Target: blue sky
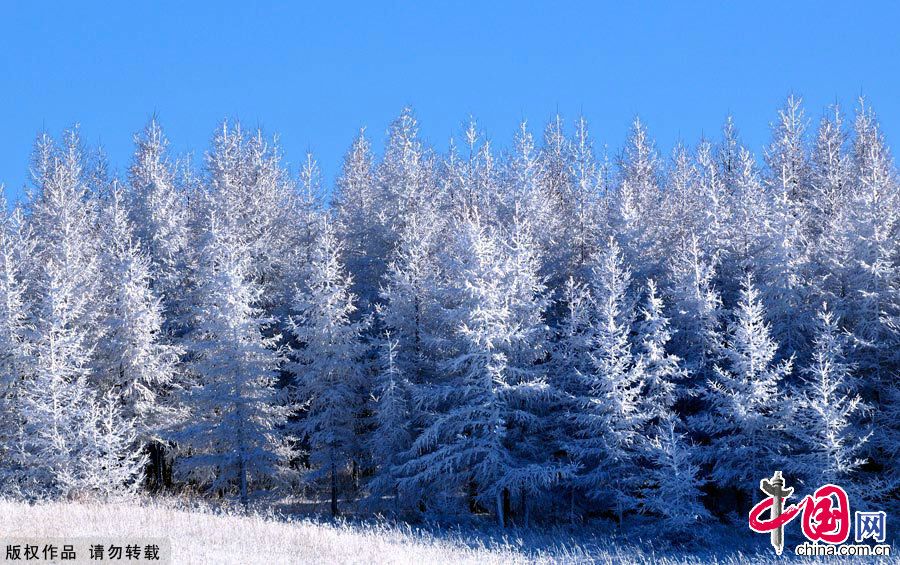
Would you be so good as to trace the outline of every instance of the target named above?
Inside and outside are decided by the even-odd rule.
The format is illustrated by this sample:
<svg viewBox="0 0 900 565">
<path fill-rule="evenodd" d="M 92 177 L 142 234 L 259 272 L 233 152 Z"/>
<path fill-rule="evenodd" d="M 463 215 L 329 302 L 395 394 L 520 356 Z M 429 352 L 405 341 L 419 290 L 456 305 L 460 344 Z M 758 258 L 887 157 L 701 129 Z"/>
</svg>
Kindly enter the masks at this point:
<svg viewBox="0 0 900 565">
<path fill-rule="evenodd" d="M 84 3 L 5 3 L 0 10 L 0 177 L 14 195 L 28 180 L 28 159 L 35 134 L 43 128 L 55 135 L 77 121 L 88 144 L 103 144 L 114 166 L 124 170 L 131 153 L 131 136 L 156 112 L 176 150 L 202 154 L 217 123 L 227 116 L 280 135 L 288 161 L 296 165 L 311 148 L 330 181 L 359 126 L 364 126 L 380 148 L 386 126 L 406 103 L 415 106 L 425 136 L 440 150 L 471 113 L 497 144 L 507 145 L 518 121 L 525 117 L 537 133 L 556 110 L 570 121 L 583 112 L 597 141 L 617 151 L 635 114 L 640 114 L 665 152 L 679 139 L 693 145 L 701 135 L 716 136 L 725 116 L 733 113 L 745 143 L 758 152 L 768 139 L 768 126 L 789 91 L 802 95 L 813 124 L 832 101 L 851 108 L 863 93 L 878 113 L 890 143 L 900 135 L 900 73 L 898 68 L 900 7 L 896 3 L 760 2 L 588 2 L 575 4 L 514 2 L 307 3 L 221 2 L 124 2 L 107 6 Z"/>
</svg>

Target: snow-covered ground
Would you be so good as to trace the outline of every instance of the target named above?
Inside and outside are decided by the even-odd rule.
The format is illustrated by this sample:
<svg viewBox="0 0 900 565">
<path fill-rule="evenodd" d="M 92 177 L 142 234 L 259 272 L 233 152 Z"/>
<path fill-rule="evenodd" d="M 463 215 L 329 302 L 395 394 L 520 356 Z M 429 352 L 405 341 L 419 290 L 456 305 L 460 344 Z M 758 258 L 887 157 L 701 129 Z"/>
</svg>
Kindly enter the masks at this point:
<svg viewBox="0 0 900 565">
<path fill-rule="evenodd" d="M 304 519 L 290 521 L 259 516 L 244 516 L 200 510 L 189 510 L 160 505 L 67 503 L 50 503 L 31 506 L 23 503 L 0 501 L 0 539 L 46 537 L 123 539 L 133 537 L 170 539 L 174 564 L 211 563 L 223 564 L 284 563 L 411 563 L 418 565 L 434 563 L 664 563 L 719 563 L 726 564 L 775 562 L 764 550 L 755 556 L 726 549 L 720 554 L 662 554 L 632 547 L 615 547 L 590 538 L 576 542 L 565 536 L 523 534 L 515 529 L 499 536 L 424 533 L 414 529 L 372 524 L 333 524 Z"/>
</svg>

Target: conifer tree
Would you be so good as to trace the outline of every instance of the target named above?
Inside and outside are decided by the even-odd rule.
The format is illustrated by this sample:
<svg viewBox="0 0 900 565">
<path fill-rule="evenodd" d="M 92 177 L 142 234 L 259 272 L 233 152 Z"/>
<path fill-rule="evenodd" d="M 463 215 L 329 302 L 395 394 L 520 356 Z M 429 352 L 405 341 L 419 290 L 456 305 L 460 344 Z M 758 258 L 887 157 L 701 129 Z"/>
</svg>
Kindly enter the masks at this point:
<svg viewBox="0 0 900 565">
<path fill-rule="evenodd" d="M 377 300 L 380 281 L 386 268 L 386 261 L 389 254 L 390 239 L 388 229 L 387 204 L 383 194 L 379 191 L 374 174 L 374 158 L 365 131 L 361 130 L 345 156 L 340 174 L 335 184 L 332 206 L 335 211 L 335 228 L 344 246 L 344 255 L 342 259 L 353 279 L 353 292 L 359 296 L 361 308 L 368 310 Z"/>
<path fill-rule="evenodd" d="M 399 512 L 411 497 L 413 493 L 401 493 L 399 486 L 401 477 L 398 469 L 403 460 L 403 456 L 410 448 L 413 437 L 411 430 L 412 419 L 411 410 L 411 385 L 396 363 L 398 342 L 389 334 L 383 339 L 379 380 L 375 393 L 375 427 L 370 440 L 370 446 L 377 469 L 375 476 L 369 485 L 376 507 L 382 505 L 380 498 L 385 496 L 394 498 L 394 512 Z"/>
<path fill-rule="evenodd" d="M 521 225 L 509 234 L 484 226 L 476 214 L 464 223 L 454 247 L 453 271 L 462 283 L 451 300 L 456 336 L 453 352 L 444 365 L 451 379 L 430 389 L 435 416 L 412 445 L 412 458 L 402 468 L 406 476 L 400 485 L 410 488 L 437 488 L 446 493 L 465 493 L 468 484 L 473 486 L 475 501 L 493 510 L 499 523 L 505 526 L 513 501 L 521 500 L 527 515 L 528 495 L 536 495 L 546 490 L 563 470 L 547 459 L 547 453 L 534 450 L 537 436 L 528 436 L 528 430 L 543 433 L 543 401 L 548 385 L 537 362 L 540 357 L 546 327 L 541 318 L 546 304 L 533 245 L 526 226 Z"/>
<path fill-rule="evenodd" d="M 289 327 L 298 345 L 292 354 L 294 361 L 289 368 L 293 376 L 298 409 L 301 413 L 294 425 L 294 433 L 308 443 L 311 472 L 305 479 L 312 482 L 327 478 L 332 516 L 338 514 L 339 484 L 354 463 L 358 465 L 364 451 L 359 434 L 366 394 L 370 394 L 362 367 L 364 348 L 362 338 L 366 323 L 353 319 L 356 298 L 350 291 L 351 280 L 340 261 L 341 248 L 330 221 L 323 220 L 303 282 L 296 292 L 292 306 L 293 312 Z"/>
<path fill-rule="evenodd" d="M 636 463 L 640 438 L 639 433 L 647 418 L 641 411 L 641 398 L 646 369 L 644 360 L 634 355 L 629 337 L 633 319 L 630 294 L 631 273 L 625 266 L 623 255 L 615 239 L 610 239 L 607 248 L 596 257 L 593 267 L 592 302 L 597 311 L 591 313 L 593 333 L 590 337 L 588 356 L 590 364 L 585 373 L 575 373 L 575 389 L 568 392 L 574 397 L 574 408 L 567 416 L 573 434 L 564 448 L 580 462 L 581 471 L 574 479 L 576 485 L 590 500 L 603 505 L 610 505 L 620 519 L 625 511 L 633 508 L 634 498 L 629 494 L 637 486 Z"/>
<path fill-rule="evenodd" d="M 190 247 L 190 216 L 185 196 L 178 188 L 173 167 L 168 156 L 168 142 L 157 119 L 153 117 L 141 133 L 134 136 L 135 149 L 128 175 L 128 196 L 126 204 L 135 239 L 149 259 L 152 288 L 160 300 L 171 321 L 169 326 L 182 326 L 185 322 L 183 297 L 185 290 L 187 271 L 191 266 L 192 258 Z M 171 327 L 172 332 L 181 332 L 183 328 Z"/>
<path fill-rule="evenodd" d="M 760 476 L 765 476 L 786 452 L 785 430 L 789 421 L 791 407 L 783 395 L 784 379 L 791 373 L 793 359 L 776 362 L 777 344 L 772 338 L 759 292 L 748 274 L 743 283 L 741 298 L 729 329 L 728 341 L 723 353 L 725 363 L 717 366 L 704 394 L 709 407 L 707 411 L 691 418 L 695 428 L 711 436 L 711 444 L 707 452 L 707 460 L 712 466 L 711 478 L 724 487 L 753 484 Z"/>
<path fill-rule="evenodd" d="M 282 479 L 285 452 L 275 429 L 284 418 L 275 401 L 274 384 L 281 359 L 277 346 L 278 336 L 270 336 L 267 331 L 274 321 L 264 316 L 259 306 L 263 289 L 253 278 L 252 257 L 243 245 L 240 232 L 233 224 L 237 218 L 212 216 L 209 220 L 209 231 L 201 253 L 199 301 L 194 312 L 194 326 L 187 342 L 194 381 L 183 393 L 183 402 L 189 413 L 182 428 L 174 435 L 184 456 L 179 462 L 179 469 L 216 492 L 237 492 L 240 502 L 246 507 L 253 491 L 272 485 Z"/>
<path fill-rule="evenodd" d="M 663 535 L 681 543 L 697 537 L 702 530 L 699 526 L 712 520 L 712 516 L 701 501 L 704 482 L 701 478 L 701 470 L 697 460 L 696 452 L 685 434 L 677 430 L 675 417 L 670 416 L 658 424 L 654 435 L 650 437 L 647 453 L 651 465 L 647 473 L 648 477 L 647 485 L 642 489 L 642 506 L 649 511 L 661 517 Z"/>
<path fill-rule="evenodd" d="M 86 478 L 93 461 L 86 455 L 92 433 L 86 412 L 94 400 L 98 377 L 94 374 L 97 346 L 105 331 L 99 319 L 102 310 L 98 293 L 99 259 L 95 243 L 95 203 L 89 195 L 83 171 L 83 150 L 76 129 L 65 133 L 63 145 L 58 148 L 46 134 L 39 137 L 35 149 L 33 175 L 36 190 L 30 205 L 29 224 L 35 236 L 36 245 L 31 259 L 35 261 L 30 290 L 34 301 L 33 376 L 27 382 L 22 402 L 27 415 L 25 428 L 26 450 L 31 458 L 45 462 L 41 469 L 31 472 L 33 488 L 39 494 L 62 495 L 84 494 L 89 488 Z"/>
<path fill-rule="evenodd" d="M 644 383 L 641 400 L 644 407 L 640 410 L 650 422 L 658 422 L 671 415 L 678 395 L 677 388 L 687 376 L 687 372 L 681 367 L 681 359 L 667 351 L 672 334 L 669 325 L 669 320 L 663 312 L 664 304 L 656 289 L 656 284 L 652 279 L 647 282 L 646 305 L 641 309 L 642 319 L 637 325 L 639 349 L 644 365 Z"/>
<path fill-rule="evenodd" d="M 24 221 L 20 207 L 9 213 L 5 195 L 0 194 L 0 207 L 3 211 L 0 223 L 0 353 L 0 432 L 0 481 L 10 493 L 18 491 L 27 480 L 28 456 L 25 450 L 25 433 L 26 414 L 23 410 L 22 400 L 27 390 L 28 379 L 32 378 L 33 356 L 32 340 L 33 322 L 30 315 L 31 307 L 26 289 L 26 279 L 30 273 L 28 259 L 34 248 L 34 239 Z"/>
<path fill-rule="evenodd" d="M 123 192 L 116 185 L 112 191 L 101 218 L 103 231 L 102 270 L 107 314 L 103 324 L 108 328 L 106 338 L 101 345 L 107 373 L 104 381 L 107 389 L 115 388 L 123 404 L 126 418 L 135 419 L 140 427 L 140 436 L 143 441 L 160 435 L 161 397 L 170 391 L 179 351 L 167 343 L 163 330 L 164 319 L 160 300 L 151 288 L 151 262 L 138 246 L 128 214 Z"/>
<path fill-rule="evenodd" d="M 856 482 L 853 475 L 866 460 L 862 455 L 862 447 L 870 435 L 861 431 L 859 420 L 865 408 L 862 398 L 854 392 L 852 370 L 844 356 L 846 338 L 839 329 L 838 320 L 824 307 L 818 314 L 819 324 L 811 365 L 805 370 L 806 376 L 796 404 L 796 412 L 791 430 L 797 441 L 793 442 L 795 451 L 787 460 L 786 469 L 810 486 L 828 483 L 846 485 Z"/>
</svg>

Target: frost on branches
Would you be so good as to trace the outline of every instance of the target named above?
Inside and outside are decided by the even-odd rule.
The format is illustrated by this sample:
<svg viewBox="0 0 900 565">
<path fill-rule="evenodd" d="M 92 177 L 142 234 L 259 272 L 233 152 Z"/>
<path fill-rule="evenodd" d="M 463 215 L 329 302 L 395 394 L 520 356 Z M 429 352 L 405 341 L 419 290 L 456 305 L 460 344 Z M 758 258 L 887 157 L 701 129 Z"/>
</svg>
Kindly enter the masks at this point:
<svg viewBox="0 0 900 565">
<path fill-rule="evenodd" d="M 900 211 L 900 181 L 874 111 L 862 102 L 852 119 L 834 106 L 812 125 L 799 98 L 792 96 L 774 115 L 771 141 L 760 154 L 742 145 L 736 123 L 726 118 L 721 135 L 661 155 L 645 122 L 635 119 L 621 150 L 601 155 L 584 119 L 553 116 L 540 137 L 523 121 L 504 151 L 470 118 L 445 150 L 428 145 L 413 109 L 405 108 L 387 129 L 383 155 L 376 153 L 372 130 L 361 130 L 351 143 L 333 187 L 326 187 L 313 154 L 302 155 L 292 170 L 276 139 L 229 121 L 217 127 L 201 164 L 171 153 L 163 128 L 155 118 L 136 135 L 132 161 L 120 176 L 71 129 L 57 141 L 42 133 L 35 142 L 31 185 L 21 202 L 0 208 L 0 481 L 9 496 L 111 498 L 144 492 L 186 492 L 255 504 L 284 499 L 339 513 L 389 512 L 408 519 L 482 517 L 503 525 L 611 520 L 621 527 L 637 522 L 681 536 L 748 510 L 759 480 L 779 468 L 803 486 L 835 481 L 873 505 L 895 510 L 900 493 Z"/>
</svg>

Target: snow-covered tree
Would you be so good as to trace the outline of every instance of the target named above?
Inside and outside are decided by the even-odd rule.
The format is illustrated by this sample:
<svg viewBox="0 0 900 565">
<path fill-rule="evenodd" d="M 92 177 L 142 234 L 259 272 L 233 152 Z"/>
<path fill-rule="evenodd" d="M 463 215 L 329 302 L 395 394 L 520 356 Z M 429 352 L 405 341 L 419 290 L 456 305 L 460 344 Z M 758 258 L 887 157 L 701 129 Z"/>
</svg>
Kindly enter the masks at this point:
<svg viewBox="0 0 900 565">
<path fill-rule="evenodd" d="M 178 314 L 183 314 L 182 298 L 187 270 L 191 263 L 190 234 L 190 216 L 185 195 L 178 189 L 172 164 L 168 156 L 168 142 L 157 119 L 153 117 L 141 133 L 134 135 L 135 149 L 131 165 L 128 171 L 128 192 L 127 205 L 130 223 L 133 227 L 134 237 L 148 257 L 150 264 L 151 284 L 172 320 L 172 325 L 183 325 L 184 320 L 177 320 Z"/>
<path fill-rule="evenodd" d="M 639 276 L 658 277 L 662 252 L 660 245 L 662 238 L 658 237 L 661 191 L 661 167 L 657 151 L 642 121 L 637 117 L 633 123 L 623 152 L 619 159 L 620 179 L 614 209 L 614 224 L 622 243 L 626 261 L 637 268 Z"/>
<path fill-rule="evenodd" d="M 794 451 L 785 463 L 785 469 L 811 487 L 827 483 L 847 485 L 854 482 L 853 475 L 865 461 L 861 448 L 870 435 L 860 430 L 860 419 L 865 408 L 862 398 L 854 391 L 852 368 L 844 357 L 846 337 L 839 328 L 838 321 L 831 312 L 824 308 L 818 313 L 819 325 L 811 365 L 805 369 L 806 377 L 796 403 L 796 410 L 790 431 L 797 441 L 792 442 Z"/>
<path fill-rule="evenodd" d="M 854 124 L 855 136 L 852 151 L 853 187 L 847 215 L 852 252 L 849 256 L 848 292 L 841 320 L 852 332 L 854 343 L 852 358 L 861 376 L 858 389 L 865 399 L 881 407 L 874 412 L 874 432 L 869 448 L 870 454 L 882 460 L 889 471 L 885 473 L 895 494 L 900 486 L 900 475 L 895 470 L 900 457 L 898 446 L 900 427 L 895 400 L 900 392 L 897 376 L 900 365 L 900 235 L 900 186 L 892 158 L 879 125 L 871 109 L 862 103 Z"/>
<path fill-rule="evenodd" d="M 740 282 L 748 272 L 762 272 L 764 260 L 772 255 L 769 251 L 773 243 L 769 235 L 770 214 L 771 204 L 756 165 L 755 157 L 747 150 L 742 148 L 739 153 L 738 169 L 733 180 L 734 200 L 733 198 L 731 234 L 728 238 L 730 245 L 726 253 L 727 260 L 723 266 L 725 280 L 734 281 L 722 292 L 728 304 L 736 303 Z"/>
<path fill-rule="evenodd" d="M 722 128 L 722 138 L 715 148 L 715 154 L 719 169 L 721 175 L 727 192 L 732 195 L 743 166 L 741 155 L 743 148 L 740 141 L 738 131 L 734 121 L 733 116 L 728 115 Z"/>
<path fill-rule="evenodd" d="M 26 421 L 21 404 L 33 366 L 31 305 L 26 290 L 26 278 L 28 274 L 28 260 L 34 246 L 34 240 L 24 221 L 20 207 L 9 213 L 5 195 L 0 194 L 0 276 L 0 482 L 12 493 L 24 482 L 28 464 L 28 456 L 25 450 L 24 426 Z"/>
<path fill-rule="evenodd" d="M 339 481 L 354 463 L 358 464 L 364 451 L 360 431 L 368 386 L 362 364 L 364 349 L 362 338 L 366 323 L 352 319 L 356 298 L 350 291 L 351 280 L 340 261 L 341 247 L 331 222 L 326 219 L 321 226 L 303 282 L 296 292 L 292 305 L 293 313 L 289 326 L 298 346 L 293 353 L 294 362 L 288 367 L 293 375 L 299 418 L 293 424 L 295 434 L 308 443 L 311 472 L 306 478 L 311 481 L 327 478 L 330 494 L 330 511 L 335 516 L 338 512 Z"/>
<path fill-rule="evenodd" d="M 678 397 L 677 388 L 687 376 L 687 372 L 681 367 L 681 359 L 667 351 L 672 334 L 668 319 L 663 312 L 664 304 L 657 291 L 655 282 L 651 279 L 647 283 L 646 305 L 640 310 L 642 318 L 637 325 L 639 351 L 644 364 L 644 385 L 641 398 L 642 407 L 641 411 L 648 420 L 658 422 L 670 416 Z"/>
<path fill-rule="evenodd" d="M 86 449 L 79 454 L 80 458 L 91 461 L 91 465 L 86 467 L 86 475 L 83 480 L 94 496 L 104 500 L 135 495 L 148 460 L 148 455 L 139 447 L 138 424 L 134 419 L 129 419 L 123 415 L 118 389 L 110 389 L 105 394 L 91 399 L 86 415 L 88 424 L 86 432 L 89 436 Z"/>
<path fill-rule="evenodd" d="M 151 261 L 141 250 L 134 236 L 123 194 L 120 189 L 114 187 L 101 219 L 103 237 L 102 270 L 107 315 L 104 323 L 107 328 L 106 338 L 100 346 L 108 374 L 103 378 L 106 388 L 116 388 L 123 405 L 126 418 L 135 419 L 140 428 L 140 439 L 146 440 L 159 435 L 160 395 L 167 392 L 172 383 L 179 351 L 167 343 L 163 330 L 163 314 L 160 300 L 151 288 Z"/>
<path fill-rule="evenodd" d="M 164 459 L 165 429 L 172 423 L 172 391 L 177 385 L 180 375 L 177 364 L 181 350 L 171 344 L 172 337 L 166 333 L 166 324 L 160 292 L 168 283 L 154 285 L 154 274 L 164 267 L 155 267 L 135 236 L 126 194 L 117 183 L 113 183 L 100 214 L 101 252 L 101 279 L 106 337 L 99 345 L 100 359 L 97 366 L 101 392 L 116 389 L 123 420 L 138 425 L 134 433 L 140 446 L 148 448 L 153 457 L 148 472 L 149 484 L 156 488 L 162 487 L 166 464 Z M 168 303 L 178 305 L 178 312 L 172 312 L 170 320 L 177 319 L 181 329 L 187 318 L 181 308 L 186 302 L 173 299 Z M 168 281 L 177 287 L 180 283 L 179 271 L 173 266 Z"/>
<path fill-rule="evenodd" d="M 525 218 L 533 225 L 542 227 L 540 231 L 533 235 L 540 254 L 546 257 L 555 257 L 560 255 L 557 245 L 561 235 L 561 219 L 555 214 L 554 205 L 547 179 L 548 172 L 540 153 L 535 146 L 534 139 L 527 126 L 527 122 L 522 121 L 514 137 L 513 149 L 508 156 L 502 176 L 502 200 L 498 206 L 500 223 L 506 226 L 512 226 L 517 219 Z M 562 268 L 562 264 L 554 263 L 553 268 L 545 269 L 545 277 L 550 273 L 554 274 Z"/>
<path fill-rule="evenodd" d="M 545 127 L 542 146 L 539 153 L 541 175 L 539 179 L 540 193 L 533 196 L 540 196 L 542 203 L 541 213 L 545 213 L 543 233 L 549 234 L 548 241 L 542 242 L 546 249 L 543 267 L 547 276 L 549 286 L 555 290 L 559 286 L 573 273 L 578 260 L 573 245 L 577 232 L 572 232 L 576 225 L 566 220 L 572 216 L 573 207 L 578 205 L 573 201 L 574 179 L 571 174 L 574 157 L 573 150 L 564 132 L 562 117 L 557 113 Z M 582 151 L 589 151 L 589 147 L 582 147 Z M 589 140 L 585 139 L 584 144 L 589 145 Z M 582 154 L 581 159 L 588 158 Z"/>
<path fill-rule="evenodd" d="M 441 195 L 436 180 L 436 160 L 433 151 L 420 139 L 418 122 L 411 108 L 406 107 L 390 126 L 383 159 L 376 168 L 375 175 L 384 205 L 377 212 L 383 214 L 388 231 L 386 236 L 388 253 L 392 251 L 408 216 L 415 214 L 425 202 L 434 205 Z"/>
<path fill-rule="evenodd" d="M 696 157 L 698 173 L 698 192 L 703 203 L 704 219 L 702 226 L 702 233 L 705 246 L 712 253 L 719 249 L 727 248 L 729 243 L 727 237 L 729 233 L 727 227 L 730 223 L 732 211 L 731 207 L 732 201 L 726 183 L 726 178 L 721 172 L 717 162 L 713 144 L 707 140 L 702 140 L 697 149 Z"/>
<path fill-rule="evenodd" d="M 383 340 L 379 381 L 375 391 L 375 426 L 370 439 L 370 448 L 376 468 L 376 473 L 369 486 L 376 506 L 384 506 L 381 497 L 393 497 L 393 511 L 400 512 L 405 500 L 409 500 L 413 494 L 400 492 L 399 484 L 401 476 L 397 468 L 403 460 L 402 456 L 409 450 L 412 442 L 411 385 L 396 363 L 398 343 L 389 333 Z"/>
<path fill-rule="evenodd" d="M 252 490 L 267 486 L 281 478 L 284 453 L 276 428 L 283 420 L 281 411 L 276 404 L 274 385 L 281 358 L 277 346 L 278 336 L 268 334 L 273 320 L 264 316 L 259 306 L 263 289 L 253 277 L 252 258 L 234 225 L 237 218 L 213 216 L 209 220 L 209 230 L 201 253 L 199 301 L 193 314 L 194 324 L 187 343 L 194 381 L 182 394 L 184 406 L 189 412 L 184 425 L 175 435 L 183 456 L 178 463 L 187 476 L 220 492 L 237 491 L 241 504 L 248 505 Z"/>
<path fill-rule="evenodd" d="M 676 419 L 670 416 L 659 423 L 646 448 L 647 457 L 651 465 L 647 473 L 647 483 L 642 489 L 642 508 L 660 517 L 663 527 L 655 530 L 676 541 L 683 543 L 699 536 L 703 523 L 711 520 L 712 516 L 701 501 L 702 495 L 701 489 L 705 483 L 701 478 L 701 470 L 697 459 L 697 450 L 689 441 L 686 434 L 677 429 Z"/>
<path fill-rule="evenodd" d="M 374 174 L 374 158 L 365 131 L 361 130 L 345 156 L 340 174 L 335 184 L 332 207 L 335 211 L 335 228 L 344 246 L 343 262 L 353 279 L 353 292 L 359 296 L 361 304 L 367 309 L 377 300 L 380 281 L 385 270 L 390 250 L 386 204 L 383 194 L 379 191 Z"/>
<path fill-rule="evenodd" d="M 96 376 L 91 370 L 95 367 L 97 346 L 104 332 L 99 318 L 101 310 L 98 293 L 99 258 L 96 247 L 94 202 L 90 198 L 83 174 L 83 151 L 76 129 L 66 133 L 63 145 L 58 148 L 47 135 L 40 136 L 36 144 L 33 169 L 35 188 L 30 205 L 29 224 L 35 236 L 34 267 L 30 290 L 34 305 L 32 348 L 33 363 L 22 400 L 23 410 L 27 415 L 25 424 L 26 450 L 33 460 L 42 462 L 39 469 L 32 466 L 30 477 L 34 492 L 51 495 L 72 495 L 90 489 L 85 481 L 87 470 L 93 463 L 85 454 L 92 434 L 86 413 L 95 396 Z"/>
<path fill-rule="evenodd" d="M 451 147 L 444 166 L 446 178 L 444 182 L 451 212 L 454 216 L 467 217 L 471 211 L 477 210 L 483 219 L 496 221 L 498 203 L 503 200 L 502 167 L 496 162 L 491 144 L 484 134 L 478 130 L 477 123 L 470 119 L 463 134 L 465 142 L 464 155 L 459 155 L 455 143 L 451 143 Z"/>
<path fill-rule="evenodd" d="M 573 376 L 574 387 L 567 393 L 573 396 L 573 409 L 566 415 L 572 436 L 564 445 L 566 451 L 574 456 L 581 466 L 579 474 L 573 479 L 575 484 L 590 500 L 614 510 L 619 518 L 636 503 L 632 494 L 638 479 L 635 466 L 640 430 L 648 416 L 642 413 L 641 395 L 646 371 L 645 361 L 633 353 L 629 337 L 633 320 L 633 310 L 630 296 L 631 274 L 625 265 L 622 252 L 614 239 L 610 239 L 606 248 L 594 259 L 592 289 L 591 333 L 587 354 L 590 364 L 584 373 L 578 372 Z"/>
<path fill-rule="evenodd" d="M 808 239 L 806 231 L 809 211 L 811 169 L 804 140 L 806 123 L 800 99 L 792 95 L 778 114 L 779 118 L 772 126 L 772 141 L 765 154 L 768 173 L 765 180 L 771 199 L 769 227 L 771 245 L 762 272 L 757 273 L 760 278 L 761 292 L 766 301 L 772 322 L 773 337 L 779 341 L 785 353 L 804 353 L 807 349 L 809 332 L 813 319 L 803 307 L 808 294 L 804 274 L 808 264 Z"/>
<path fill-rule="evenodd" d="M 852 223 L 849 217 L 853 183 L 851 158 L 846 150 L 847 136 L 843 126 L 843 118 L 839 108 L 835 107 L 820 122 L 811 161 L 811 189 L 809 223 L 806 229 L 810 246 L 810 260 L 807 276 L 815 299 L 829 302 L 836 311 L 844 311 L 851 296 L 850 282 L 853 262 Z"/>
<path fill-rule="evenodd" d="M 439 213 L 426 203 L 419 210 L 410 214 L 399 235 L 393 255 L 385 273 L 380 293 L 381 305 L 378 310 L 380 320 L 397 341 L 396 362 L 401 371 L 415 384 L 421 384 L 431 379 L 437 371 L 436 365 L 446 337 L 444 333 L 444 321 L 441 315 L 440 292 L 442 287 L 443 269 L 439 256 L 444 240 L 444 222 Z"/>
<path fill-rule="evenodd" d="M 677 331 L 673 338 L 673 350 L 685 360 L 686 367 L 696 376 L 705 377 L 711 373 L 713 364 L 721 354 L 721 298 L 714 284 L 717 256 L 709 257 L 703 251 L 699 237 L 692 233 L 682 240 L 670 260 L 669 292 L 673 306 L 673 324 Z"/>
<path fill-rule="evenodd" d="M 250 136 L 237 124 L 231 126 L 225 121 L 213 137 L 212 148 L 206 156 L 207 180 L 204 197 L 197 202 L 210 209 L 203 212 L 197 230 L 203 232 L 210 230 L 208 223 L 210 217 L 229 217 L 237 242 L 249 256 L 250 276 L 262 286 L 261 306 L 268 315 L 284 314 L 289 302 L 292 284 L 290 278 L 298 272 L 297 258 L 307 257 L 306 249 L 311 243 L 306 236 L 307 222 L 301 221 L 309 212 L 308 207 L 315 203 L 303 200 L 284 165 L 277 138 L 271 142 L 267 141 L 259 129 Z"/>
<path fill-rule="evenodd" d="M 486 227 L 476 214 L 462 225 L 453 249 L 452 269 L 459 282 L 451 299 L 449 315 L 455 320 L 456 337 L 452 355 L 444 363 L 450 379 L 431 388 L 429 407 L 436 413 L 413 444 L 411 460 L 403 465 L 403 487 L 438 490 L 450 497 L 471 491 L 476 502 L 493 509 L 502 526 L 514 501 L 528 509 L 528 495 L 537 495 L 549 487 L 564 470 L 548 460 L 546 450 L 538 448 L 545 423 L 547 384 L 539 362 L 547 329 L 541 317 L 547 305 L 534 244 L 527 226 L 517 222 L 512 232 Z"/>
<path fill-rule="evenodd" d="M 571 247 L 573 270 L 582 277 L 590 257 L 595 253 L 603 229 L 600 205 L 603 187 L 603 167 L 597 160 L 585 117 L 578 119 L 573 137 L 569 143 L 571 158 L 569 162 L 570 189 L 564 201 L 565 205 L 562 218 L 564 224 L 569 229 L 565 239 Z"/>
<path fill-rule="evenodd" d="M 891 370 L 900 360 L 900 249 L 897 244 L 900 233 L 900 185 L 896 177 L 891 156 L 872 110 L 862 106 L 856 119 L 853 158 L 855 184 L 849 217 L 853 242 L 852 265 L 850 277 L 850 295 L 847 300 L 845 319 L 851 326 L 859 346 L 858 361 L 860 370 L 873 373 L 873 385 L 891 381 L 894 377 Z"/>
<path fill-rule="evenodd" d="M 785 452 L 787 439 L 784 434 L 790 420 L 791 403 L 784 393 L 784 378 L 791 373 L 793 359 L 776 362 L 777 344 L 772 338 L 759 292 L 748 274 L 743 283 L 741 298 L 728 332 L 728 341 L 723 353 L 725 363 L 716 366 L 715 374 L 710 380 L 704 394 L 708 407 L 706 412 L 693 416 L 692 425 L 712 437 L 706 459 L 712 466 L 711 478 L 725 488 L 746 489 L 771 470 Z"/>
</svg>

